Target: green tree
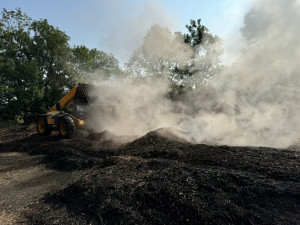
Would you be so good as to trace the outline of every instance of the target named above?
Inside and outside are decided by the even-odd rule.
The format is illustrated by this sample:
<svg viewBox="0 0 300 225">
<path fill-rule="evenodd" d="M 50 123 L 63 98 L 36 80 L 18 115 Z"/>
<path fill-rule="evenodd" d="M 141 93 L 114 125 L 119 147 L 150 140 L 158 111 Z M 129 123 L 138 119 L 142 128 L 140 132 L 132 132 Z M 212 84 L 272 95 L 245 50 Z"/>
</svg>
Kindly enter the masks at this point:
<svg viewBox="0 0 300 225">
<path fill-rule="evenodd" d="M 221 69 L 221 64 L 220 57 L 223 52 L 222 44 L 222 40 L 217 36 L 213 36 L 205 26 L 201 25 L 201 21 L 199 18 L 197 21 L 193 20 L 190 21 L 190 25 L 186 25 L 188 32 L 187 34 L 184 34 L 184 42 L 190 45 L 193 50 L 193 54 L 189 63 L 185 71 L 179 71 L 182 73 L 188 78 L 187 83 L 192 86 L 196 88 L 207 79 L 213 78 L 216 73 Z"/>
<path fill-rule="evenodd" d="M 118 61 L 112 56 L 96 49 L 91 50 L 83 46 L 70 48 L 68 41 L 69 37 L 62 31 L 50 25 L 46 19 L 37 21 L 34 21 L 18 9 L 14 11 L 8 11 L 3 9 L 0 21 L 0 119 L 11 120 L 23 120 L 24 115 L 36 115 L 43 112 L 49 107 L 59 100 L 71 88 L 84 79 L 89 82 L 96 78 L 88 75 L 92 73 L 102 76 L 107 80 L 124 75 L 123 71 L 119 67 Z"/>
<path fill-rule="evenodd" d="M 79 81 L 83 82 L 92 83 L 101 79 L 104 80 L 108 80 L 113 79 L 119 76 L 122 76 L 122 72 L 119 66 L 118 60 L 112 55 L 96 49 L 89 49 L 84 46 L 74 46 L 71 50 L 71 55 L 70 62 L 74 71 L 74 75 L 76 76 Z"/>
<path fill-rule="evenodd" d="M 8 11 L 4 9 L 2 13 L 2 17 L 0 21 L 0 97 L 0 110 L 2 119 L 22 119 L 24 114 L 28 113 L 30 111 L 35 107 L 34 102 L 39 101 L 42 95 L 42 87 L 38 85 L 42 78 L 41 74 L 36 64 L 34 57 L 30 51 L 31 44 L 30 31 L 31 31 L 30 27 L 31 19 L 19 9 L 15 11 Z"/>
<path fill-rule="evenodd" d="M 206 80 L 213 77 L 214 75 L 221 67 L 219 58 L 223 51 L 222 48 L 222 41 L 218 36 L 213 36 L 205 26 L 201 25 L 201 21 L 200 19 L 196 21 L 191 19 L 191 24 L 186 26 L 188 30 L 188 34 L 183 34 L 179 32 L 173 33 L 166 28 L 163 28 L 158 25 L 152 26 L 145 37 L 142 46 L 135 50 L 126 67 L 130 74 L 137 76 L 153 76 L 166 77 L 173 83 L 178 85 L 197 88 L 202 83 Z"/>
<path fill-rule="evenodd" d="M 70 54 L 69 46 L 68 42 L 69 38 L 66 34 L 53 26 L 48 24 L 48 21 L 46 19 L 38 21 L 32 21 L 31 28 L 33 33 L 32 42 L 33 40 L 32 50 L 37 62 L 39 69 L 42 74 L 43 78 L 44 96 L 43 101 L 45 104 L 45 106 L 51 106 L 54 102 L 59 100 L 66 91 L 74 86 L 76 82 L 76 78 L 75 80 L 72 73 L 72 68 L 68 61 Z"/>
</svg>

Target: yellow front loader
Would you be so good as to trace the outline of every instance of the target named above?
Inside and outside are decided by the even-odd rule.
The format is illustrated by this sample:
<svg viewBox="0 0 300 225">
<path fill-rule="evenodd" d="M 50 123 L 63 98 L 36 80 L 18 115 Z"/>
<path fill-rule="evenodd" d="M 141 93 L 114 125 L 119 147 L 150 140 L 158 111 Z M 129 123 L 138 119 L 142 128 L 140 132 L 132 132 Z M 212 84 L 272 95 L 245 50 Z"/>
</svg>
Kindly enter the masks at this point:
<svg viewBox="0 0 300 225">
<path fill-rule="evenodd" d="M 40 115 L 37 124 L 37 132 L 41 135 L 45 136 L 50 134 L 52 130 L 57 129 L 59 133 L 62 138 L 71 138 L 75 135 L 75 130 L 80 127 L 84 127 L 86 124 L 87 115 L 88 107 L 90 103 L 91 99 L 87 95 L 91 85 L 87 84 L 79 84 L 71 89 L 62 99 L 48 110 L 46 114 Z"/>
</svg>

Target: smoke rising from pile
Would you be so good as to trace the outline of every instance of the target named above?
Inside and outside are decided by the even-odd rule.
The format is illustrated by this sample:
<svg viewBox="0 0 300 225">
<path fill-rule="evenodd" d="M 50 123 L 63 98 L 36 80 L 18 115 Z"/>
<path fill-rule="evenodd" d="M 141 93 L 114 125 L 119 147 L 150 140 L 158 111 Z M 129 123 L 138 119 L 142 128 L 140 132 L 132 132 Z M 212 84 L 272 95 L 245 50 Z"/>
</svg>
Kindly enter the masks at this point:
<svg viewBox="0 0 300 225">
<path fill-rule="evenodd" d="M 148 79 L 142 82 L 114 84 L 115 89 L 107 92 L 100 87 L 96 94 L 100 105 L 107 105 L 94 119 L 94 127 L 98 131 L 107 130 L 120 134 L 129 134 L 142 135 L 151 130 L 163 127 L 173 127 L 185 132 L 190 139 L 199 142 L 206 142 L 218 144 L 239 145 L 270 146 L 283 147 L 288 146 L 298 141 L 300 132 L 300 92 L 298 88 L 300 84 L 299 68 L 300 46 L 298 39 L 300 32 L 300 6 L 299 1 L 264 0 L 256 3 L 254 7 L 245 15 L 244 26 L 241 31 L 249 46 L 244 49 L 241 57 L 231 66 L 225 69 L 199 90 L 188 93 L 179 101 L 174 102 L 165 97 L 169 89 L 168 81 L 164 78 L 160 79 Z"/>
</svg>

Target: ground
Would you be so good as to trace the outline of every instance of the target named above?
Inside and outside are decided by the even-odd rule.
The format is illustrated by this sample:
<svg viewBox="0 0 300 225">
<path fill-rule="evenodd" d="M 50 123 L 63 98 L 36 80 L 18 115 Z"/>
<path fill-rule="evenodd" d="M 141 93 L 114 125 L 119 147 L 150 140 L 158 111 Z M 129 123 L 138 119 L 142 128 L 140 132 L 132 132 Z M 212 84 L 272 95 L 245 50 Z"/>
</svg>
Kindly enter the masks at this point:
<svg viewBox="0 0 300 225">
<path fill-rule="evenodd" d="M 35 127 L 32 125 L 28 127 L 0 128 L 0 224 L 206 224 L 300 224 L 300 149 L 296 146 L 285 149 L 258 147 L 242 147 L 193 144 L 175 135 L 173 129 L 161 129 L 150 132 L 141 137 L 125 136 L 115 136 L 107 131 L 91 135 L 80 131 L 74 139 L 60 139 L 56 131 L 48 137 L 43 137 L 36 134 Z"/>
</svg>

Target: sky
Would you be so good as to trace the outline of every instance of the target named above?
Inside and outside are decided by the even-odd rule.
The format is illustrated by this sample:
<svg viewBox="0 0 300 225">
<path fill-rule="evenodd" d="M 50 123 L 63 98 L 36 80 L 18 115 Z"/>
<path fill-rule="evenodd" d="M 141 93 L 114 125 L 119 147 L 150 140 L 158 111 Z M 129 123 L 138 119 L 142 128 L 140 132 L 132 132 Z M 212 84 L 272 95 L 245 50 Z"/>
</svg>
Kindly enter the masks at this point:
<svg viewBox="0 0 300 225">
<path fill-rule="evenodd" d="M 65 32 L 70 38 L 70 45 L 84 45 L 90 48 L 96 48 L 105 52 L 111 53 L 119 60 L 121 64 L 126 62 L 129 58 L 132 52 L 141 44 L 146 33 L 153 24 L 159 24 L 162 26 L 167 27 L 173 32 L 177 31 L 186 32 L 185 26 L 192 19 L 196 20 L 200 18 L 203 25 L 207 27 L 211 33 L 224 39 L 225 56 L 223 58 L 225 64 L 229 64 L 238 56 L 240 47 L 242 46 L 239 30 L 243 23 L 243 18 L 245 14 L 254 0 L 161 0 L 50 0 L 0 0 L 0 7 L 9 10 L 13 10 L 19 8 L 30 17 L 35 20 L 43 19 L 47 19 L 50 24 Z"/>
</svg>

